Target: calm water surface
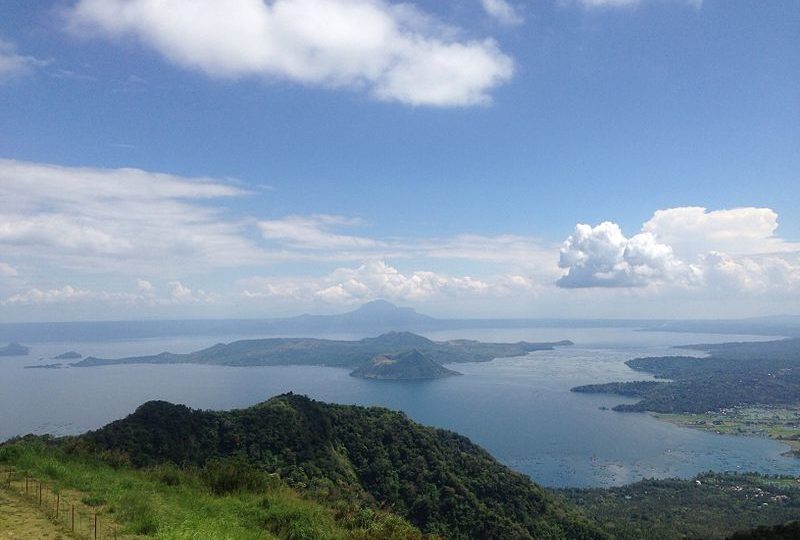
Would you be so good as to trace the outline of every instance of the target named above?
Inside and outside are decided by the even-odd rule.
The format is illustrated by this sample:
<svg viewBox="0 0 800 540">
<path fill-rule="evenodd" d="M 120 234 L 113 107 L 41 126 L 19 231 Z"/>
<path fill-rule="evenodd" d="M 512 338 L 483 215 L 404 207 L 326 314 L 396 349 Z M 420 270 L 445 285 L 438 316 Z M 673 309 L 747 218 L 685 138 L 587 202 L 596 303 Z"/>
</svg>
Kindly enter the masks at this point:
<svg viewBox="0 0 800 540">
<path fill-rule="evenodd" d="M 484 363 L 453 365 L 465 376 L 422 382 L 366 381 L 350 377 L 345 369 L 321 367 L 263 367 L 247 368 L 187 365 L 141 365 L 59 369 L 23 369 L 24 365 L 54 362 L 45 359 L 69 350 L 100 357 L 118 357 L 163 352 L 187 352 L 242 336 L 222 336 L 81 343 L 33 343 L 28 358 L 0 358 L 0 440 L 26 433 L 74 434 L 98 427 L 126 415 L 147 399 L 163 399 L 201 408 L 222 409 L 246 407 L 288 390 L 330 402 L 383 406 L 403 411 L 420 423 L 456 430 L 483 446 L 504 463 L 547 486 L 607 486 L 628 483 L 644 477 L 688 477 L 705 470 L 736 470 L 800 475 L 800 460 L 781 456 L 787 446 L 765 439 L 722 436 L 674 426 L 641 414 L 600 410 L 625 401 L 621 397 L 570 393 L 569 388 L 581 384 L 650 378 L 625 366 L 624 361 L 638 356 L 675 354 L 672 345 L 775 338 L 744 336 L 638 332 L 627 329 L 536 328 L 505 330 L 471 330 L 426 333 L 433 339 L 470 338 L 491 341 L 543 341 L 572 339 L 576 346 Z M 364 336 L 332 336 L 338 339 Z"/>
</svg>

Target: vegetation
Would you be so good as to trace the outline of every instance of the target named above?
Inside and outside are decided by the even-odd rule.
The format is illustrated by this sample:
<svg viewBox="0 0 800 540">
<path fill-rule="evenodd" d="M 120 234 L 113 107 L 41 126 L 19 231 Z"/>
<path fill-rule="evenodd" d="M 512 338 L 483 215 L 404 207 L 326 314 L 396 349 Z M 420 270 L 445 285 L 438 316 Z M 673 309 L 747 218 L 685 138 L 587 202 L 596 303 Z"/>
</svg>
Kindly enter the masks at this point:
<svg viewBox="0 0 800 540">
<path fill-rule="evenodd" d="M 446 368 L 429 359 L 417 350 L 407 352 L 394 355 L 379 355 L 372 359 L 369 363 L 354 370 L 351 375 L 357 378 L 391 380 L 416 380 L 433 379 L 459 375 L 460 373 Z"/>
<path fill-rule="evenodd" d="M 227 344 L 218 344 L 206 349 L 187 354 L 162 353 L 157 355 L 114 359 L 103 359 L 88 357 L 71 365 L 82 367 L 115 364 L 163 364 L 182 363 L 213 364 L 237 366 L 288 365 L 323 365 L 356 368 L 362 366 L 378 355 L 390 355 L 417 350 L 438 364 L 457 362 L 476 362 L 489 361 L 495 358 L 521 356 L 533 351 L 551 349 L 555 346 L 572 344 L 568 341 L 553 343 L 486 343 L 470 340 L 455 340 L 443 342 L 436 342 L 409 332 L 390 332 L 377 337 L 353 341 L 301 338 L 282 338 L 243 340 Z"/>
<path fill-rule="evenodd" d="M 281 538 L 293 540 L 342 539 L 422 540 L 424 536 L 406 521 L 385 511 L 358 508 L 354 506 L 331 508 L 298 493 L 276 478 L 248 469 L 222 490 L 214 489 L 224 472 L 214 465 L 206 469 L 180 468 L 167 464 L 135 470 L 86 453 L 68 452 L 63 443 L 46 438 L 30 437 L 3 444 L 0 448 L 0 462 L 28 472 L 34 477 L 52 483 L 55 489 L 73 494 L 117 521 L 123 534 L 174 540 L 202 538 L 248 540 Z M 40 521 L 7 522 L 17 538 L 26 538 L 23 525 L 36 528 L 27 538 L 41 538 L 52 528 Z M 26 520 L 36 518 L 35 514 L 18 502 L 19 512 Z"/>
<path fill-rule="evenodd" d="M 665 540 L 689 538 L 722 539 L 740 530 L 758 526 L 771 526 L 795 519 L 800 515 L 800 481 L 790 477 L 769 477 L 756 474 L 707 473 L 690 480 L 645 480 L 626 486 L 608 489 L 569 489 L 561 492 L 618 540 L 639 540 L 643 538 Z M 733 536 L 737 538 L 773 538 L 768 536 Z"/>
<path fill-rule="evenodd" d="M 729 538 L 732 540 L 795 540 L 800 537 L 800 521 L 793 521 L 789 523 L 772 526 L 763 526 L 747 531 L 740 531 L 734 534 Z"/>
<path fill-rule="evenodd" d="M 577 392 L 602 392 L 642 398 L 638 403 L 617 405 L 614 409 L 620 411 L 650 411 L 664 413 L 703 413 L 727 408 L 747 406 L 792 406 L 800 404 L 800 338 L 767 342 L 733 343 L 718 345 L 694 345 L 689 348 L 704 350 L 710 353 L 709 358 L 699 358 L 679 356 L 640 358 L 625 362 L 633 369 L 654 374 L 657 379 L 671 379 L 667 382 L 644 381 L 590 385 L 574 388 Z"/>
<path fill-rule="evenodd" d="M 298 395 L 286 394 L 250 408 L 226 412 L 199 411 L 163 402 L 147 402 L 126 418 L 82 436 L 58 440 L 49 452 L 58 452 L 75 460 L 102 460 L 109 470 L 121 471 L 127 474 L 162 474 L 155 471 L 167 471 L 165 479 L 179 478 L 178 486 L 186 485 L 182 475 L 192 471 L 192 482 L 200 482 L 212 499 L 231 493 L 257 493 L 270 488 L 274 479 L 327 507 L 337 509 L 337 515 L 351 516 L 357 507 L 369 512 L 389 510 L 426 532 L 449 538 L 581 538 L 605 538 L 604 534 L 556 496 L 495 461 L 490 455 L 459 434 L 417 425 L 400 413 L 382 409 L 323 404 Z M 21 442 L 3 446 L 8 457 Z"/>
<path fill-rule="evenodd" d="M 656 418 L 668 421 L 680 425 L 722 434 L 767 437 L 784 442 L 790 445 L 795 455 L 800 455 L 800 407 L 738 407 L 707 412 L 700 414 L 655 414 Z"/>
</svg>

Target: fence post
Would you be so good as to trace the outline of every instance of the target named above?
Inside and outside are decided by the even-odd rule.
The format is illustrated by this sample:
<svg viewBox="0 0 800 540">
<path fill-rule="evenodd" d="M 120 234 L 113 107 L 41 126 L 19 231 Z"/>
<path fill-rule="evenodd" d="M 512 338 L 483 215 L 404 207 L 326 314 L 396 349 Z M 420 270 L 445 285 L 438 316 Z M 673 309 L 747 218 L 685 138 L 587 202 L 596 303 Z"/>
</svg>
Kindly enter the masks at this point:
<svg viewBox="0 0 800 540">
<path fill-rule="evenodd" d="M 95 513 L 94 516 L 94 540 L 97 540 L 97 521 L 98 523 L 97 513 Z"/>
<path fill-rule="evenodd" d="M 75 530 L 75 508 L 74 504 L 71 504 L 71 531 L 74 532 Z"/>
<path fill-rule="evenodd" d="M 60 502 L 60 494 L 61 493 L 57 494 L 56 503 L 56 511 L 55 515 L 57 521 L 59 516 Z"/>
<path fill-rule="evenodd" d="M 42 486 L 41 481 L 37 481 L 38 485 L 38 506 L 42 507 L 41 506 L 42 498 Z"/>
<path fill-rule="evenodd" d="M 28 496 L 29 494 L 29 475 L 28 471 L 26 471 L 25 484 L 25 495 Z"/>
</svg>

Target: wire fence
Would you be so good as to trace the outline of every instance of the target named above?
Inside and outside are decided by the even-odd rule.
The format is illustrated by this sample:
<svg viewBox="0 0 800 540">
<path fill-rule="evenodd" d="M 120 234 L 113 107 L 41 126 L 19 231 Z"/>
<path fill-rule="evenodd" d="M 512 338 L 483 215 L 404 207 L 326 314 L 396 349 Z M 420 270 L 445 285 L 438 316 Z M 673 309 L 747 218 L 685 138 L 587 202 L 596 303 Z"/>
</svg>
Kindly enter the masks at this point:
<svg viewBox="0 0 800 540">
<path fill-rule="evenodd" d="M 92 540 L 120 540 L 127 538 L 120 533 L 117 525 L 96 506 L 92 506 L 78 500 L 74 496 L 53 484 L 49 484 L 29 475 L 28 471 L 23 471 L 16 468 L 0 465 L 0 486 L 24 497 L 28 502 L 37 507 L 50 519 L 77 538 Z"/>
</svg>

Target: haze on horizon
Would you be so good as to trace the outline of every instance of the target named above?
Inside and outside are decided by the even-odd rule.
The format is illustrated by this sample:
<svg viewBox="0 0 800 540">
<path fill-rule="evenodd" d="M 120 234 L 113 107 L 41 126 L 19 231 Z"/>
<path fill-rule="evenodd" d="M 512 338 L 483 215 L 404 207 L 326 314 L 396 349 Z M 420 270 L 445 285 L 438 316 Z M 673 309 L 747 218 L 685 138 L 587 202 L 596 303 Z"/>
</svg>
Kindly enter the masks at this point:
<svg viewBox="0 0 800 540">
<path fill-rule="evenodd" d="M 233 0 L 225 3 L 176 1 L 166 8 L 150 0 L 53 0 L 0 7 L 0 188 L 0 322 L 164 318 L 280 317 L 305 313 L 340 313 L 379 298 L 437 317 L 726 318 L 800 313 L 800 38 L 800 3 L 789 1 L 763 3 L 715 0 L 586 0 L 431 2 L 398 3 L 385 0 Z"/>
</svg>

